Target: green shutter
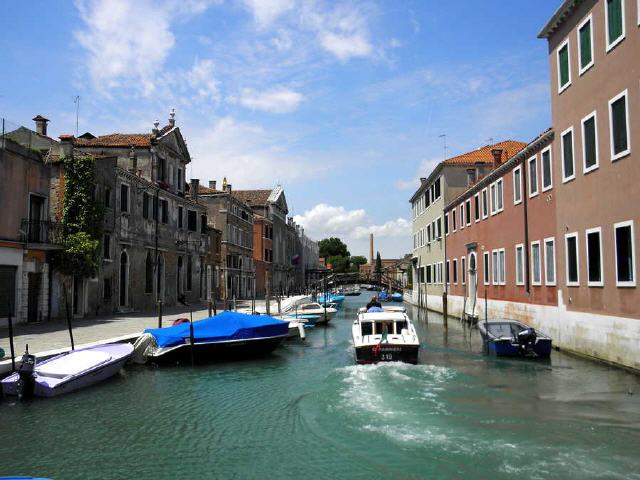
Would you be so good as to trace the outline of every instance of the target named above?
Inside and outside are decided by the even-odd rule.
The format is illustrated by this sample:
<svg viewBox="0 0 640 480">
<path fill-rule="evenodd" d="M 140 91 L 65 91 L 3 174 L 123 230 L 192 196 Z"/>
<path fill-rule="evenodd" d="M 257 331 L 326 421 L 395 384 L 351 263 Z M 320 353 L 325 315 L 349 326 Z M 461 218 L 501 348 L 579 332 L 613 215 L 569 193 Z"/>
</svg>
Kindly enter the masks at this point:
<svg viewBox="0 0 640 480">
<path fill-rule="evenodd" d="M 591 47 L 591 21 L 584 25 L 580 31 L 580 62 L 581 68 L 585 68 L 592 60 Z"/>
<path fill-rule="evenodd" d="M 617 154 L 628 149 L 626 117 L 626 97 L 623 96 L 616 101 L 611 106 L 612 125 L 613 133 L 613 150 L 614 154 Z"/>
<path fill-rule="evenodd" d="M 585 122 L 583 127 L 584 131 L 584 144 L 585 150 L 584 154 L 585 160 L 585 164 L 586 168 L 592 167 L 597 163 L 596 140 L 596 136 L 595 117 L 592 117 Z"/>
<path fill-rule="evenodd" d="M 568 49 L 568 45 L 566 45 L 559 51 L 560 87 L 566 85 L 569 81 L 569 72 Z"/>
<path fill-rule="evenodd" d="M 607 0 L 608 30 L 609 34 L 608 41 L 609 45 L 622 35 L 623 22 L 622 13 L 622 0 Z"/>
<path fill-rule="evenodd" d="M 568 132 L 562 139 L 563 154 L 564 168 L 564 177 L 570 177 L 574 175 L 574 163 L 573 159 L 572 138 L 572 133 Z"/>
</svg>

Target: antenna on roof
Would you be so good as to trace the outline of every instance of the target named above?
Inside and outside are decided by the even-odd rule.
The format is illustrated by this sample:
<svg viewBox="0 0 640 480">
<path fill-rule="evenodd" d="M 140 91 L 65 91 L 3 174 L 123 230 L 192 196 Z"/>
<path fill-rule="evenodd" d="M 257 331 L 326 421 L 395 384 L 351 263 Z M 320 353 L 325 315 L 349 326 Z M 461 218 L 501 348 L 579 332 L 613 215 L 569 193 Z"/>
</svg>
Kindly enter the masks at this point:
<svg viewBox="0 0 640 480">
<path fill-rule="evenodd" d="M 74 102 L 76 105 L 76 137 L 77 137 L 79 133 L 78 126 L 79 111 L 80 97 L 81 96 L 77 95 L 74 98 Z"/>
<path fill-rule="evenodd" d="M 444 160 L 446 160 L 447 156 L 447 148 L 446 137 L 446 133 L 438 136 L 438 138 L 443 138 L 443 142 L 444 144 L 443 148 L 444 152 Z"/>
<path fill-rule="evenodd" d="M 491 145 L 494 143 L 494 139 L 493 137 L 489 137 L 491 138 L 487 139 L 488 144 Z"/>
</svg>

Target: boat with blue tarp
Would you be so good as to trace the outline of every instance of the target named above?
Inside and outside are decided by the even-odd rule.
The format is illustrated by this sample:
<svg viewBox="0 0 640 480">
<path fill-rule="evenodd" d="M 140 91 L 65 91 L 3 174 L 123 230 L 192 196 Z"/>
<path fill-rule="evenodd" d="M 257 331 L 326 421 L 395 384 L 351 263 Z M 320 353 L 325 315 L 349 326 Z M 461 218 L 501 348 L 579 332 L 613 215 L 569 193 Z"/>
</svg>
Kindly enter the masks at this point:
<svg viewBox="0 0 640 480">
<path fill-rule="evenodd" d="M 499 319 L 501 320 L 482 321 L 477 324 L 480 331 L 484 344 L 485 352 L 493 355 L 505 357 L 526 357 L 549 358 L 552 347 L 552 339 L 547 335 L 529 326 L 517 321 L 508 319 Z"/>
<path fill-rule="evenodd" d="M 396 302 L 400 302 L 403 301 L 403 297 L 402 293 L 396 292 L 391 295 L 391 300 Z"/>
<path fill-rule="evenodd" d="M 235 360 L 267 354 L 273 351 L 289 335 L 289 323 L 266 315 L 255 315 L 225 311 L 215 316 L 191 323 L 184 323 L 166 328 L 146 329 L 143 336 L 136 342 L 136 352 L 148 361 L 155 363 L 170 363 L 189 359 L 193 355 L 194 361 L 198 362 Z"/>
</svg>

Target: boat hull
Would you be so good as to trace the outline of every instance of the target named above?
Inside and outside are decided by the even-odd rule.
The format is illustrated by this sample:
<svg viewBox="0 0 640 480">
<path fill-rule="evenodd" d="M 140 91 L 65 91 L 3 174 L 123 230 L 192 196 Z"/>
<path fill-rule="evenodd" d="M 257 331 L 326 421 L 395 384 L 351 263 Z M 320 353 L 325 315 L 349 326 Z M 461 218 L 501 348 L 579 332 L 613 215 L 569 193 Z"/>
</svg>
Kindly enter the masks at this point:
<svg viewBox="0 0 640 480">
<path fill-rule="evenodd" d="M 277 336 L 264 338 L 205 343 L 196 343 L 193 347 L 193 357 L 195 363 L 207 363 L 239 360 L 267 355 L 277 348 L 288 335 L 288 334 Z M 159 349 L 157 353 L 149 357 L 148 361 L 152 363 L 161 364 L 182 363 L 191 362 L 191 346 L 187 343 L 177 346 L 164 349 Z"/>
<path fill-rule="evenodd" d="M 378 352 L 377 345 L 364 345 L 355 348 L 355 358 L 357 364 L 369 364 L 383 362 L 401 362 L 413 364 L 418 364 L 418 359 L 419 345 L 389 344 L 382 344 Z"/>
<path fill-rule="evenodd" d="M 531 349 L 525 350 L 521 349 L 518 344 L 512 344 L 509 340 L 487 341 L 485 339 L 486 348 L 489 354 L 501 357 L 524 357 L 549 358 L 552 350 L 552 343 L 551 339 L 538 339 L 535 345 Z"/>
</svg>

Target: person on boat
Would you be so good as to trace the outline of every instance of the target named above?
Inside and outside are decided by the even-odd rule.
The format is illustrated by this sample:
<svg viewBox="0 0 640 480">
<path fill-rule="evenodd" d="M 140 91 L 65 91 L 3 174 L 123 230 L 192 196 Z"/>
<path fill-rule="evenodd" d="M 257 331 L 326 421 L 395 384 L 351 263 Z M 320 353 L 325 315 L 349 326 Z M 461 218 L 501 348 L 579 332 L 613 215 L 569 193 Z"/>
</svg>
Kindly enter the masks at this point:
<svg viewBox="0 0 640 480">
<path fill-rule="evenodd" d="M 373 296 L 370 301 L 366 306 L 367 312 L 376 311 L 382 311 L 382 306 L 380 302 L 378 300 L 376 296 Z M 371 310 L 373 308 L 377 308 L 381 310 Z"/>
</svg>

